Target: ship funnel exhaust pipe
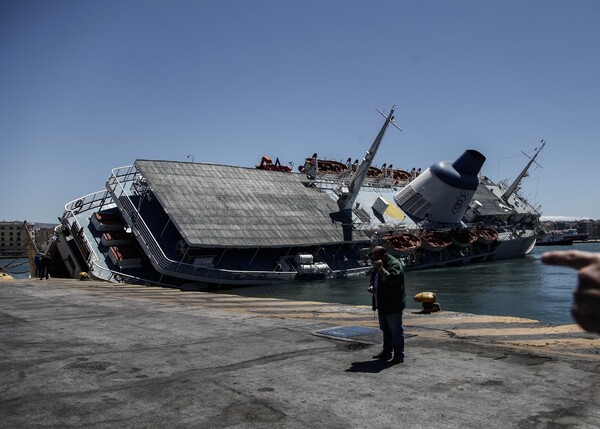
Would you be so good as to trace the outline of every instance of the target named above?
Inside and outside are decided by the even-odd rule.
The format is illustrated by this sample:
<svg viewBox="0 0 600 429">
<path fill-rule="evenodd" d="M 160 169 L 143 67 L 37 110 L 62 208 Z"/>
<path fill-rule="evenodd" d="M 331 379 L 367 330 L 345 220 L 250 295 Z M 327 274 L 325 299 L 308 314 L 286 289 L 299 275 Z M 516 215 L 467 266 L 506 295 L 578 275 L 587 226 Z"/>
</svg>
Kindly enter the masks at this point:
<svg viewBox="0 0 600 429">
<path fill-rule="evenodd" d="M 467 150 L 457 159 L 453 162 L 445 161 L 439 162 L 431 166 L 398 193 L 395 197 L 396 204 L 412 219 L 418 222 L 424 220 L 441 224 L 459 224 L 465 213 L 479 184 L 478 174 L 485 161 L 486 157 L 476 150 Z"/>
<path fill-rule="evenodd" d="M 477 176 L 486 159 L 484 155 L 479 152 L 475 150 L 467 150 L 451 165 L 460 175 L 465 176 L 474 176 L 477 180 Z"/>
</svg>

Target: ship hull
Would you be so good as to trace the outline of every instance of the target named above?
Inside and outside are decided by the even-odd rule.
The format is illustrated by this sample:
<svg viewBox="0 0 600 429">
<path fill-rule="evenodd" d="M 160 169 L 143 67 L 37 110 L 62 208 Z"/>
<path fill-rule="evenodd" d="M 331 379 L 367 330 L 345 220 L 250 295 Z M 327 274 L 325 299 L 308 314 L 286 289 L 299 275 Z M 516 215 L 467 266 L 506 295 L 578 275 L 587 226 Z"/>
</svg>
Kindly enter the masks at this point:
<svg viewBox="0 0 600 429">
<path fill-rule="evenodd" d="M 57 264 L 64 263 L 61 275 L 77 278 L 89 276 L 107 281 L 162 285 L 186 288 L 275 284 L 298 280 L 309 280 L 364 275 L 371 270 L 370 252 L 373 246 L 382 244 L 382 235 L 409 233 L 410 243 L 389 241 L 391 253 L 402 259 L 409 270 L 462 265 L 524 256 L 534 247 L 540 214 L 515 192 L 477 175 L 486 157 L 470 149 L 453 163 L 441 162 L 431 166 L 420 175 L 396 174 L 404 170 L 374 168 L 371 164 L 386 128 L 394 120 L 391 112 L 361 165 L 319 161 L 316 153 L 298 174 L 267 157 L 255 168 L 199 163 L 146 160 L 136 160 L 133 165 L 113 169 L 106 183 L 106 189 L 82 197 L 67 204 L 49 252 Z"/>
<path fill-rule="evenodd" d="M 265 248 L 255 247 L 247 249 L 227 248 L 220 262 L 213 258 L 192 258 L 176 260 L 177 251 L 165 250 L 166 244 L 155 237 L 173 234 L 171 220 L 151 231 L 148 225 L 156 213 L 149 211 L 145 222 L 143 210 L 138 212 L 122 202 L 129 200 L 108 191 L 100 191 L 68 203 L 56 241 L 57 260 L 68 261 L 62 274 L 67 277 L 79 278 L 81 272 L 88 272 L 92 278 L 118 282 L 164 285 L 189 288 L 209 288 L 221 285 L 246 286 L 265 284 L 277 284 L 290 281 L 348 277 L 367 274 L 370 270 L 369 249 L 378 243 L 378 227 L 400 222 L 407 223 L 407 219 L 391 204 L 384 210 L 380 206 L 392 200 L 393 193 L 398 191 L 400 185 L 380 188 L 371 185 L 359 194 L 358 200 L 363 207 L 371 207 L 370 211 L 361 214 L 363 222 L 355 227 L 363 233 L 350 243 L 344 243 L 341 237 L 338 243 L 317 243 L 311 246 L 293 245 Z M 425 243 L 404 252 L 390 249 L 390 253 L 403 260 L 407 270 L 413 270 L 457 266 L 525 256 L 536 242 L 534 228 L 518 232 L 500 232 L 491 241 L 447 246 L 443 249 L 430 250 Z M 127 232 L 132 243 L 123 242 L 123 231 L 118 232 L 119 242 L 109 241 L 104 227 L 96 225 L 97 213 L 112 213 L 120 216 L 122 230 Z M 330 186 L 324 184 L 312 190 L 333 199 L 335 195 Z M 295 263 L 294 258 L 298 255 L 311 255 L 310 264 Z M 195 248 L 195 252 L 206 254 L 216 253 L 214 248 Z M 115 245 L 123 257 L 134 252 L 134 258 L 115 259 Z M 135 248 L 135 252 L 123 251 L 125 245 Z M 235 265 L 226 263 L 235 260 Z M 311 215 L 304 209 L 304 215 Z M 379 208 L 380 213 L 371 208 Z"/>
</svg>

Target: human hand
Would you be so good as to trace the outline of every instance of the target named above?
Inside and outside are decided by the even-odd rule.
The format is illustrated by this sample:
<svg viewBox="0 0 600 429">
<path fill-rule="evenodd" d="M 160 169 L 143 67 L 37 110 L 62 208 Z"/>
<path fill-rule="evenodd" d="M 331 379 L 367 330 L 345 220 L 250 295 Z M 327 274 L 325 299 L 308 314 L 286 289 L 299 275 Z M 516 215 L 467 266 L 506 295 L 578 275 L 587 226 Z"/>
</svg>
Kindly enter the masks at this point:
<svg viewBox="0 0 600 429">
<path fill-rule="evenodd" d="M 574 303 L 571 309 L 571 313 L 579 325 L 584 329 L 591 332 L 600 333 L 600 253 L 596 253 L 573 250 L 571 251 L 557 251 L 545 252 L 541 258 L 542 262 L 549 265 L 563 266 L 573 268 L 578 270 L 578 283 L 574 291 Z"/>
<path fill-rule="evenodd" d="M 376 260 L 375 262 L 374 260 L 374 265 L 377 269 L 381 269 L 383 267 L 383 263 L 382 260 Z"/>
<path fill-rule="evenodd" d="M 374 289 L 373 285 L 370 285 L 368 289 L 367 289 L 369 293 L 374 293 Z"/>
</svg>

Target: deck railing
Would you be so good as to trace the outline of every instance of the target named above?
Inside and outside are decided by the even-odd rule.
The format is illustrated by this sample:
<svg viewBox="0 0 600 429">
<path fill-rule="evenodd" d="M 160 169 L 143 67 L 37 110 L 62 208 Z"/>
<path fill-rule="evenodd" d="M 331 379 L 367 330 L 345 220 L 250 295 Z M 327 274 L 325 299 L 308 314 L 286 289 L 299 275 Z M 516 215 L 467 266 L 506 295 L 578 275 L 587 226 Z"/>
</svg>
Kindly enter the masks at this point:
<svg viewBox="0 0 600 429">
<path fill-rule="evenodd" d="M 92 193 L 72 201 L 65 205 L 65 211 L 61 220 L 62 224 L 68 223 L 71 231 L 84 231 L 76 215 L 80 212 L 85 212 L 99 209 L 104 206 L 111 197 L 107 190 Z M 101 275 L 99 271 L 95 271 L 94 267 L 101 268 L 97 263 L 98 257 L 89 244 L 86 235 L 75 241 L 80 250 L 81 254 L 85 257 L 88 268 L 92 268 L 90 274 L 95 277 L 102 280 L 111 280 L 110 275 Z"/>
<path fill-rule="evenodd" d="M 115 281 L 140 284 L 153 284 L 158 285 L 159 283 L 150 280 L 128 275 L 123 273 L 116 272 L 100 264 L 98 256 L 89 243 L 87 236 L 83 235 L 80 240 L 75 240 L 80 250 L 82 255 L 87 255 L 86 262 L 90 270 L 88 274 L 93 278 L 100 280 L 111 281 Z M 112 195 L 106 190 L 101 190 L 87 195 L 76 200 L 71 201 L 65 205 L 65 212 L 62 218 L 63 223 L 68 222 L 70 226 L 71 230 L 81 231 L 85 231 L 76 215 L 81 212 L 88 212 L 99 211 L 105 206 L 113 203 Z M 82 245 L 85 248 L 81 249 Z"/>
<path fill-rule="evenodd" d="M 175 261 L 166 256 L 160 245 L 139 213 L 130 197 L 135 191 L 133 187 L 134 183 L 139 183 L 142 178 L 136 167 L 132 165 L 113 169 L 112 174 L 106 183 L 107 188 L 125 220 L 140 243 L 145 249 L 153 266 L 161 273 L 191 280 L 228 284 L 252 284 L 272 282 L 287 281 L 294 279 L 297 273 L 293 271 L 243 271 L 212 268 L 199 266 L 179 261 Z"/>
</svg>

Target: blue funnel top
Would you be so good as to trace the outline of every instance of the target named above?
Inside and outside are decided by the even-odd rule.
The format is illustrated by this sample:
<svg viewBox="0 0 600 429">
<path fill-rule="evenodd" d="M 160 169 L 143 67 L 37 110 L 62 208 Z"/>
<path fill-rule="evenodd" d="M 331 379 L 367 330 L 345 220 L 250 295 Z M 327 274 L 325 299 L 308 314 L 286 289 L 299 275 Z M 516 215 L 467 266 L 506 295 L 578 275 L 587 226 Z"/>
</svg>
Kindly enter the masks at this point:
<svg viewBox="0 0 600 429">
<path fill-rule="evenodd" d="M 451 186 L 461 189 L 476 190 L 478 186 L 479 182 L 477 175 L 486 159 L 484 155 L 475 150 L 467 150 L 455 161 L 451 164 L 447 161 L 438 162 L 430 167 L 431 172 L 441 180 Z"/>
</svg>

